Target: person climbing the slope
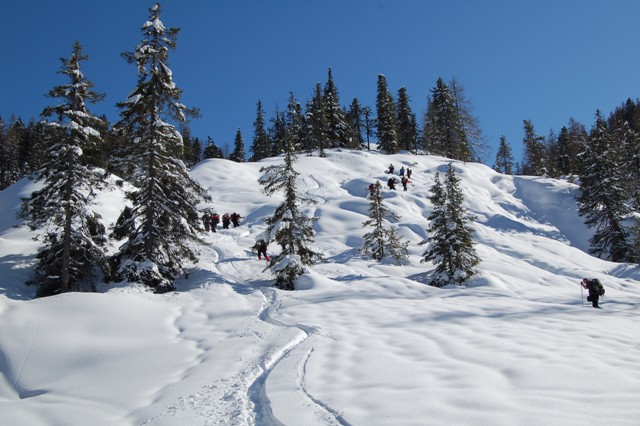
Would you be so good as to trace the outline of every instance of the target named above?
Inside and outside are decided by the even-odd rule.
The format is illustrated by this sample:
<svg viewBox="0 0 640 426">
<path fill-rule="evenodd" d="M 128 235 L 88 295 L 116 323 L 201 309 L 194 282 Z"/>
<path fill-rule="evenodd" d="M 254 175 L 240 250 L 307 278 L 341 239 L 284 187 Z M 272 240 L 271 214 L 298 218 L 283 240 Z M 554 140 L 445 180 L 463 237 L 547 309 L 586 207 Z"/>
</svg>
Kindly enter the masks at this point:
<svg viewBox="0 0 640 426">
<path fill-rule="evenodd" d="M 261 240 L 257 241 L 254 247 L 255 248 L 257 249 L 258 257 L 260 261 L 264 255 L 266 261 L 270 261 L 270 259 L 268 255 L 267 254 L 268 244 L 266 240 L 260 239 Z"/>
<path fill-rule="evenodd" d="M 583 288 L 588 290 L 587 300 L 591 302 L 594 308 L 600 308 L 599 303 L 599 297 L 604 294 L 604 289 L 601 283 L 596 279 L 592 279 L 582 278 L 581 285 Z"/>
</svg>

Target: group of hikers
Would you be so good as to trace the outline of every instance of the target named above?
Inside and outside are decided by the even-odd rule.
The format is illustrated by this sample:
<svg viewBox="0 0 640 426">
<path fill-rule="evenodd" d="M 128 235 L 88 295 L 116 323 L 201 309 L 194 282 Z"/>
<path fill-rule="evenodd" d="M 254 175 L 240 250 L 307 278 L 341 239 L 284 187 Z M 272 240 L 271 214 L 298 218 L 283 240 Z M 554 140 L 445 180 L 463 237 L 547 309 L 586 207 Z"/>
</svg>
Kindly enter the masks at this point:
<svg viewBox="0 0 640 426">
<path fill-rule="evenodd" d="M 405 170 L 404 166 L 402 166 L 398 174 L 400 178 L 400 182 L 402 185 L 404 191 L 407 191 L 409 182 L 411 183 L 410 179 L 411 177 L 412 171 L 409 167 Z M 397 180 L 394 173 L 395 169 L 394 165 L 390 164 L 388 169 L 384 171 L 385 173 L 394 175 L 390 177 L 387 181 L 387 187 L 392 190 L 396 189 Z M 368 190 L 370 195 L 375 195 L 375 184 L 369 184 Z"/>
<path fill-rule="evenodd" d="M 217 232 L 217 227 L 221 219 L 219 214 L 215 212 L 211 213 L 205 210 L 201 218 L 206 232 Z M 229 229 L 230 224 L 233 224 L 237 228 L 240 224 L 240 220 L 242 216 L 235 212 L 231 213 L 232 214 L 227 213 L 223 214 L 222 221 L 223 229 Z"/>
</svg>

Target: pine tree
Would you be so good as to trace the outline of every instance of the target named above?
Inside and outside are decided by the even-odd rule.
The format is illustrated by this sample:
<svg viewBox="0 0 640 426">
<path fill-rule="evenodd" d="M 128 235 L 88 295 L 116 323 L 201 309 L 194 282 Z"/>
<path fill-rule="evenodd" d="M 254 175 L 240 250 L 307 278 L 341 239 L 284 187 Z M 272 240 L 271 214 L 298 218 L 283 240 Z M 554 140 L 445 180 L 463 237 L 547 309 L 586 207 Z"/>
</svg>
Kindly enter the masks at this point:
<svg viewBox="0 0 640 426">
<path fill-rule="evenodd" d="M 508 144 L 504 135 L 501 135 L 500 140 L 499 147 L 496 156 L 495 163 L 493 167 L 497 172 L 510 175 L 514 173 L 514 160 L 511 149 L 510 145 Z"/>
<path fill-rule="evenodd" d="M 522 166 L 524 175 L 545 176 L 549 174 L 546 166 L 547 160 L 544 138 L 535 134 L 533 123 L 529 120 L 524 120 L 523 123 L 525 135 L 523 140 L 524 150 L 524 156 Z"/>
<path fill-rule="evenodd" d="M 408 257 L 408 242 L 402 242 L 394 227 L 384 228 L 385 220 L 390 219 L 398 220 L 398 216 L 386 208 L 383 204 L 383 198 L 381 194 L 381 185 L 379 181 L 376 181 L 374 189 L 369 196 L 370 203 L 369 208 L 369 220 L 363 222 L 363 226 L 374 228 L 371 232 L 366 233 L 363 237 L 363 243 L 362 252 L 369 255 L 374 259 L 381 262 L 385 257 L 390 256 L 398 262 L 402 261 Z"/>
<path fill-rule="evenodd" d="M 429 190 L 432 194 L 429 198 L 433 206 L 433 210 L 428 218 L 431 222 L 427 230 L 429 237 L 419 244 L 429 244 L 428 248 L 423 254 L 422 262 L 433 262 L 436 266 L 430 277 L 428 283 L 433 286 L 439 287 L 452 283 L 463 286 L 476 272 L 475 267 L 480 261 L 476 253 L 469 223 L 475 219 L 467 214 L 463 206 L 464 197 L 460 187 L 460 182 L 451 163 L 449 162 L 444 185 L 440 182 L 439 173 L 436 173 L 434 186 Z"/>
<path fill-rule="evenodd" d="M 234 144 L 234 151 L 230 154 L 229 159 L 230 160 L 241 163 L 246 161 L 245 147 L 244 142 L 240 129 L 238 129 L 235 137 Z"/>
<path fill-rule="evenodd" d="M 301 105 L 296 100 L 292 92 L 290 92 L 289 100 L 285 117 L 285 124 L 286 130 L 291 137 L 292 146 L 295 152 L 301 151 L 307 142 L 308 135 L 307 134 L 307 127 Z"/>
<path fill-rule="evenodd" d="M 398 140 L 395 103 L 391 94 L 388 89 L 385 75 L 378 75 L 378 81 L 377 96 L 376 100 L 377 122 L 378 148 L 384 151 L 388 154 L 393 154 L 397 153 L 399 149 Z"/>
<path fill-rule="evenodd" d="M 347 147 L 351 149 L 362 149 L 365 145 L 363 137 L 363 132 L 365 129 L 365 124 L 363 119 L 364 111 L 357 98 L 354 98 L 349 108 L 349 111 L 345 114 L 345 118 L 347 125 L 347 138 L 348 142 Z"/>
<path fill-rule="evenodd" d="M 127 61 L 138 66 L 138 83 L 125 102 L 119 104 L 121 119 L 116 128 L 125 135 L 133 138 L 126 147 L 127 161 L 135 165 L 132 176 L 136 189 L 126 194 L 132 205 L 130 212 L 123 212 L 113 235 L 127 238 L 114 258 L 115 279 L 142 282 L 158 293 L 174 289 L 173 282 L 184 270 L 186 261 L 195 262 L 197 258 L 192 243 L 200 242 L 196 232 L 199 220 L 196 204 L 210 199 L 205 189 L 189 176 L 187 169 L 182 161 L 183 143 L 181 135 L 169 121 L 185 122 L 188 116 L 197 116 L 197 110 L 187 108 L 179 100 L 182 92 L 175 84 L 168 63 L 169 51 L 175 49 L 178 29 L 165 27 L 160 19 L 160 6 L 157 2 L 149 11 L 150 18 L 142 27 L 143 38 L 134 51 L 122 54 Z"/>
<path fill-rule="evenodd" d="M 406 87 L 401 87 L 398 92 L 397 113 L 398 144 L 400 149 L 417 154 L 419 149 L 418 142 L 418 133 L 416 120 L 416 116 L 412 111 L 409 103 L 410 99 L 407 93 Z"/>
<path fill-rule="evenodd" d="M 272 147 L 271 156 L 277 156 L 285 152 L 286 138 L 287 129 L 285 117 L 285 113 L 280 111 L 276 110 L 274 117 L 270 120 L 272 124 L 269 130 L 269 136 L 272 143 Z"/>
<path fill-rule="evenodd" d="M 334 82 L 331 68 L 329 67 L 327 81 L 325 85 L 322 100 L 323 111 L 326 122 L 326 135 L 329 147 L 346 147 L 348 142 L 346 137 L 347 127 L 344 113 L 340 105 L 339 100 L 338 90 Z"/>
<path fill-rule="evenodd" d="M 451 92 L 457 116 L 460 122 L 460 128 L 462 133 L 460 137 L 462 141 L 464 141 L 459 160 L 464 161 L 480 161 L 480 158 L 486 153 L 487 149 L 484 136 L 478 120 L 473 114 L 473 108 L 470 100 L 466 97 L 464 87 L 459 84 L 454 77 L 450 82 Z"/>
<path fill-rule="evenodd" d="M 314 241 L 314 233 L 312 225 L 312 219 L 305 216 L 300 210 L 300 204 L 313 204 L 312 200 L 299 194 L 296 189 L 296 182 L 299 174 L 294 168 L 294 163 L 297 162 L 289 136 L 287 138 L 284 160 L 282 165 L 273 165 L 259 170 L 265 173 L 259 178 L 259 182 L 263 187 L 265 194 L 270 195 L 282 191 L 285 196 L 284 200 L 276 209 L 273 216 L 267 220 L 268 228 L 267 234 L 276 241 L 282 248 L 281 253 L 271 258 L 270 267 L 276 275 L 276 287 L 285 290 L 295 290 L 295 280 L 306 271 L 305 266 L 311 265 L 317 260 L 321 259 L 320 253 L 313 247 Z"/>
<path fill-rule="evenodd" d="M 475 161 L 474 156 L 460 111 L 450 87 L 440 77 L 436 83 L 436 87 L 431 90 L 432 94 L 429 98 L 423 133 L 423 147 L 431 154 L 464 161 Z"/>
<path fill-rule="evenodd" d="M 48 97 L 62 100 L 58 105 L 45 108 L 42 113 L 43 118 L 55 117 L 48 125 L 55 130 L 56 140 L 48 150 L 49 161 L 37 172 L 36 181 L 43 181 L 42 188 L 33 192 L 29 198 L 23 199 L 20 215 L 26 218 L 30 229 L 46 228 L 43 247 L 37 255 L 38 261 L 34 282 L 40 285 L 37 296 L 46 296 L 69 291 L 95 290 L 95 282 L 98 269 L 106 270 L 107 265 L 104 247 L 106 242 L 105 229 L 100 220 L 100 216 L 90 208 L 97 189 L 103 186 L 102 177 L 103 172 L 87 165 L 83 160 L 83 153 L 102 142 L 101 134 L 95 129 L 104 125 L 103 121 L 89 112 L 85 104 L 103 100 L 104 95 L 92 91 L 93 83 L 86 79 L 80 69 L 80 63 L 88 59 L 88 55 L 83 55 L 80 43 L 75 42 L 71 56 L 67 59 L 61 57 L 62 65 L 60 72 L 69 78 L 69 83 L 55 87 L 48 93 Z"/>
<path fill-rule="evenodd" d="M 253 154 L 250 161 L 258 161 L 264 158 L 271 156 L 272 150 L 272 144 L 265 127 L 264 111 L 263 109 L 262 102 L 258 99 L 256 110 L 256 118 L 253 123 L 254 129 L 254 133 L 253 142 L 250 150 Z"/>
<path fill-rule="evenodd" d="M 207 140 L 207 144 L 203 151 L 203 155 L 204 159 L 218 158 L 219 159 L 223 158 L 223 154 L 221 149 L 216 145 L 212 137 L 208 135 Z"/>
<path fill-rule="evenodd" d="M 580 185 L 581 193 L 578 198 L 579 214 L 584 217 L 586 226 L 597 229 L 590 240 L 590 252 L 597 256 L 603 256 L 614 262 L 634 262 L 632 243 L 624 223 L 630 212 L 627 203 L 624 184 L 617 145 L 614 141 L 605 121 L 598 110 L 595 123 L 589 136 L 589 141 L 581 155 L 584 169 L 583 173 L 580 177 Z"/>
<path fill-rule="evenodd" d="M 318 149 L 320 157 L 325 157 L 326 155 L 324 150 L 329 147 L 328 130 L 328 124 L 326 120 L 325 110 L 321 84 L 318 82 L 315 87 L 314 95 L 307 105 L 306 112 L 306 118 L 309 128 L 308 132 L 310 144 L 304 149 L 308 151 Z"/>
</svg>

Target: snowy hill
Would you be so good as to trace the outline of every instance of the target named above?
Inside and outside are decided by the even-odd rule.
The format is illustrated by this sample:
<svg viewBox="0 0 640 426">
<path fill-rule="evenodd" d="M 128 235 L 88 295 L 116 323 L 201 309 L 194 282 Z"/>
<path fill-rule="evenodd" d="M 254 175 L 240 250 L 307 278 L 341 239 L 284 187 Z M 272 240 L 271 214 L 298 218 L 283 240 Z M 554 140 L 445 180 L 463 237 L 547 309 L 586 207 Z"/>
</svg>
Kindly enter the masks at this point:
<svg viewBox="0 0 640 426">
<path fill-rule="evenodd" d="M 260 167 L 282 159 L 240 164 L 224 160 L 206 160 L 191 172 L 212 193 L 215 211 L 242 214 L 242 226 L 205 235 L 200 262 L 172 293 L 156 296 L 138 287 L 121 284 L 105 286 L 99 294 L 71 293 L 31 301 L 35 290 L 22 285 L 31 272 L 37 245 L 26 228 L 13 228 L 20 196 L 27 196 L 35 185 L 25 179 L 0 193 L 0 422 L 6 425 L 469 425 L 637 425 L 640 418 L 640 315 L 639 268 L 600 260 L 587 254 L 590 231 L 584 228 L 575 203 L 576 185 L 560 180 L 500 175 L 483 165 L 454 163 L 464 191 L 466 208 L 477 217 L 474 227 L 481 272 L 466 288 L 432 288 L 420 282 L 431 266 L 419 263 L 430 207 L 427 198 L 436 170 L 443 174 L 449 162 L 445 158 L 333 150 L 326 159 L 301 156 L 295 167 L 301 174 L 300 188 L 319 203 L 303 208 L 315 221 L 317 240 L 326 260 L 300 279 L 297 292 L 282 292 L 272 288 L 272 275 L 249 249 L 280 200 L 263 195 L 257 182 Z M 388 163 L 414 170 L 408 192 L 384 190 L 385 205 L 401 217 L 395 224 L 403 238 L 409 241 L 410 259 L 404 266 L 375 262 L 359 254 L 367 211 L 366 187 L 377 179 L 385 183 Z M 607 290 L 601 311 L 582 304 L 579 281 L 583 276 L 601 278 Z M 107 223 L 113 223 L 122 205 L 122 191 L 115 185 L 100 195 L 100 209 Z"/>
</svg>

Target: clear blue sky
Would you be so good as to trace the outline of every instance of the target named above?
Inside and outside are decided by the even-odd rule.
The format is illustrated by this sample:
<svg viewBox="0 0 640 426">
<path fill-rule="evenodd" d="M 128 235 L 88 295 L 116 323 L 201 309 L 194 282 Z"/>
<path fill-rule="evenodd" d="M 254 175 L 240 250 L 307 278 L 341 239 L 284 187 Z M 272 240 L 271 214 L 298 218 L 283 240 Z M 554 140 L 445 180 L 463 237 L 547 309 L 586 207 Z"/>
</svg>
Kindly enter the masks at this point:
<svg viewBox="0 0 640 426">
<path fill-rule="evenodd" d="M 404 85 L 420 120 L 426 109 L 426 99 L 439 76 L 448 81 L 454 76 L 465 89 L 491 149 L 484 160 L 492 165 L 500 135 L 504 134 L 520 162 L 524 119 L 532 119 L 537 134 L 546 135 L 552 127 L 556 132 L 572 117 L 591 128 L 596 108 L 608 114 L 628 98 L 640 98 L 640 3 L 636 0 L 488 0 L 484 1 L 378 0 L 270 0 L 167 0 L 161 3 L 164 26 L 181 27 L 177 49 L 169 59 L 176 84 L 184 90 L 183 103 L 200 108 L 203 117 L 190 123 L 193 135 L 205 140 L 209 134 L 219 146 L 232 145 L 236 130 L 240 127 L 247 146 L 251 144 L 257 99 L 262 100 L 269 119 L 277 107 L 285 109 L 290 90 L 302 104 L 311 97 L 316 82 L 324 83 L 331 66 L 342 104 L 347 106 L 356 96 L 362 104 L 375 107 L 377 74 L 384 74 L 393 94 Z M 152 1 L 128 0 L 32 0 L 26 1 L 2 0 L 0 19 L 0 114 L 7 122 L 12 114 L 36 119 L 44 107 L 54 102 L 42 95 L 67 80 L 58 74 L 60 57 L 69 57 L 74 40 L 80 41 L 91 60 L 84 63 L 83 73 L 108 95 L 104 101 L 89 107 L 95 113 L 105 113 L 113 123 L 119 118 L 114 103 L 124 100 L 136 83 L 136 70 L 119 56 L 121 52 L 133 50 L 142 37 L 140 26 L 146 21 Z"/>
</svg>

